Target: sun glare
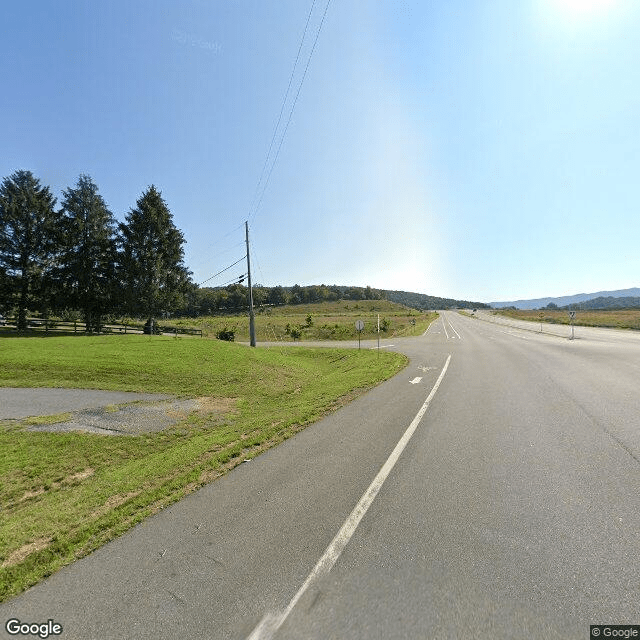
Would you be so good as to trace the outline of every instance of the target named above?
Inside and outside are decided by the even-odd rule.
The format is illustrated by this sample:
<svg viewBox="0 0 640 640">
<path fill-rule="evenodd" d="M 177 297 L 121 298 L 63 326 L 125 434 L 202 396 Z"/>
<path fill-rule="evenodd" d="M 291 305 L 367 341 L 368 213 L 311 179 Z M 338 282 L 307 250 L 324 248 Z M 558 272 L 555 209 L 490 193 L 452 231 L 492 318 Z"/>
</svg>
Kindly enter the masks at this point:
<svg viewBox="0 0 640 640">
<path fill-rule="evenodd" d="M 587 17 L 599 15 L 606 12 L 616 4 L 616 0 L 555 0 L 555 4 L 561 9 L 570 14 L 576 17 Z"/>
</svg>

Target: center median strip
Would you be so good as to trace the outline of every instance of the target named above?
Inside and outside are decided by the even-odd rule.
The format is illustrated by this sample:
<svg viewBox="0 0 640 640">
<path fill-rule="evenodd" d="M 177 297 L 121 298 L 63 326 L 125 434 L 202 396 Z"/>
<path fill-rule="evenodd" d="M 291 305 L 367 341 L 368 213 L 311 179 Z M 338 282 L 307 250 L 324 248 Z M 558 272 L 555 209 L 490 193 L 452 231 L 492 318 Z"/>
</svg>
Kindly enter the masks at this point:
<svg viewBox="0 0 640 640">
<path fill-rule="evenodd" d="M 248 638 L 248 640 L 271 640 L 293 610 L 298 602 L 307 590 L 317 581 L 331 570 L 355 532 L 361 520 L 367 512 L 388 476 L 413 435 L 437 391 L 446 373 L 452 356 L 448 355 L 447 359 L 431 391 L 418 412 L 396 445 L 394 449 L 376 476 L 356 505 L 303 584 L 284 610 L 279 613 L 267 613 Z"/>
</svg>

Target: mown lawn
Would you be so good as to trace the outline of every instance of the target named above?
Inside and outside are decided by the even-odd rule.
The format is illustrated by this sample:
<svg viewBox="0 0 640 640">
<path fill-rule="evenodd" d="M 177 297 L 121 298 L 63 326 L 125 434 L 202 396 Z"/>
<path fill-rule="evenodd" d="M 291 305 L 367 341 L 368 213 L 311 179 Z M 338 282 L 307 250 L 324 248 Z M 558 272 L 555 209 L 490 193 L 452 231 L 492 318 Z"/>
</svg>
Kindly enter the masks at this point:
<svg viewBox="0 0 640 640">
<path fill-rule="evenodd" d="M 208 398 L 206 411 L 194 412 L 163 432 L 134 436 L 105 436 L 79 432 L 69 433 L 27 432 L 28 423 L 65 420 L 68 416 L 55 416 L 42 420 L 5 420 L 0 422 L 0 601 L 16 594 L 121 533 L 153 513 L 281 441 L 403 368 L 407 359 L 398 354 L 349 349 L 285 348 L 252 348 L 215 340 L 142 336 L 107 336 L 99 337 L 0 338 L 0 387 L 67 387 L 167 393 L 182 397 Z"/>
</svg>

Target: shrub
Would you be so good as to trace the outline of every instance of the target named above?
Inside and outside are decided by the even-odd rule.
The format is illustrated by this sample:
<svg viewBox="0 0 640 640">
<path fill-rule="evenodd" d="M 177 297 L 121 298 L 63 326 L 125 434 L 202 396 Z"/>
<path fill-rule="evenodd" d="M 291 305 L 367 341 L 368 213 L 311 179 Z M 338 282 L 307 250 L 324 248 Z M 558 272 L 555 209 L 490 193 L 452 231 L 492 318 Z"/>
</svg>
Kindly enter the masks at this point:
<svg viewBox="0 0 640 640">
<path fill-rule="evenodd" d="M 235 337 L 235 329 L 229 329 L 226 327 L 216 333 L 216 337 L 220 340 L 230 341 L 234 341 Z"/>
</svg>

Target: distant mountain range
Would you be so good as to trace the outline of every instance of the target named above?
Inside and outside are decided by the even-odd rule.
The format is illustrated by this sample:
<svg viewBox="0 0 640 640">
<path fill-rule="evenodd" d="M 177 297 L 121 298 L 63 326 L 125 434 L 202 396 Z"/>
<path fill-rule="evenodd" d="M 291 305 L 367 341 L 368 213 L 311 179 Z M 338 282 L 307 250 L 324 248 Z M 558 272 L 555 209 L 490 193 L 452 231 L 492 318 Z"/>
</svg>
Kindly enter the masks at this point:
<svg viewBox="0 0 640 640">
<path fill-rule="evenodd" d="M 546 307 L 550 302 L 560 307 L 578 305 L 587 308 L 609 308 L 613 306 L 619 306 L 624 307 L 637 306 L 640 301 L 640 288 L 631 288 L 615 291 L 603 291 L 592 293 L 583 293 L 570 296 L 552 297 L 524 300 L 493 302 L 489 302 L 490 306 L 494 308 L 515 307 L 519 309 L 536 309 Z"/>
</svg>

